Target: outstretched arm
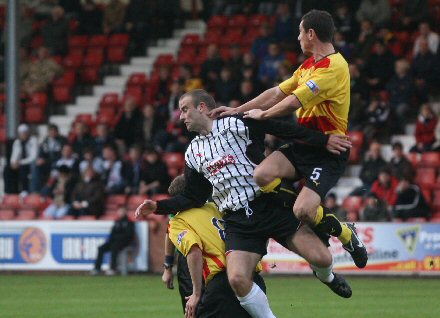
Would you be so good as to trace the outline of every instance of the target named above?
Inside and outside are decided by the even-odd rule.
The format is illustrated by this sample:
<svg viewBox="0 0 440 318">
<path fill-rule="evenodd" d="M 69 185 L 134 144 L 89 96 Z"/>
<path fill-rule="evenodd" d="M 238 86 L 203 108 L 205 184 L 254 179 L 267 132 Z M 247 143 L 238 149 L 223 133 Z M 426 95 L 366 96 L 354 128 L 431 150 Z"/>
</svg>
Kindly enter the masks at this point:
<svg viewBox="0 0 440 318">
<path fill-rule="evenodd" d="M 168 263 L 170 262 L 167 260 L 173 260 L 174 262 L 174 257 L 175 249 L 174 245 L 170 239 L 168 233 L 165 236 L 164 246 L 165 256 L 165 264 L 169 266 L 164 267 L 164 272 L 162 276 L 162 280 L 168 289 L 174 289 L 173 280 L 173 273 L 172 268 L 173 262 Z"/>
<path fill-rule="evenodd" d="M 292 94 L 283 99 L 277 103 L 272 107 L 265 110 L 259 109 L 254 109 L 248 110 L 244 112 L 245 118 L 251 118 L 261 120 L 278 117 L 282 117 L 284 116 L 291 115 L 294 111 L 302 106 L 300 102 L 296 96 Z"/>
<path fill-rule="evenodd" d="M 187 255 L 187 259 L 188 267 L 190 272 L 193 288 L 193 292 L 191 296 L 187 297 L 186 309 L 185 318 L 191 318 L 196 316 L 197 307 L 200 301 L 201 297 L 203 280 L 202 281 L 203 269 L 203 261 L 202 252 L 198 245 L 196 244 L 192 246 L 190 251 Z"/>
</svg>

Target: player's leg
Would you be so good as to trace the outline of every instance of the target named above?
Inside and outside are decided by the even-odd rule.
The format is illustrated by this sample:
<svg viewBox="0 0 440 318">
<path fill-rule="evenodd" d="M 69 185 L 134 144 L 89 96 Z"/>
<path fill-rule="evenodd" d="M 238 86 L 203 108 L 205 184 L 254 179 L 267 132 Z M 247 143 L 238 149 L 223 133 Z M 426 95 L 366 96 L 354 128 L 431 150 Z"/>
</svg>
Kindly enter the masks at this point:
<svg viewBox="0 0 440 318">
<path fill-rule="evenodd" d="M 286 243 L 287 247 L 292 251 L 303 257 L 310 265 L 316 277 L 329 287 L 334 292 L 340 296 L 346 298 L 351 297 L 352 291 L 350 287 L 343 277 L 340 275 L 333 273 L 333 259 L 328 249 L 316 235 L 308 226 L 305 225 L 300 227 L 294 235 L 287 238 Z"/>
<path fill-rule="evenodd" d="M 257 284 L 253 282 L 253 276 L 256 265 L 263 255 L 246 251 L 232 250 L 227 254 L 227 272 L 229 284 L 230 284 L 241 305 L 252 317 L 257 318 L 275 317 L 270 309 L 267 297 L 263 291 Z"/>
<path fill-rule="evenodd" d="M 104 254 L 109 251 L 110 251 L 110 244 L 111 243 L 107 242 L 98 247 L 98 253 L 96 261 L 95 259 L 95 264 L 94 269 L 97 271 L 101 271 L 101 268 L 103 260 Z"/>
</svg>

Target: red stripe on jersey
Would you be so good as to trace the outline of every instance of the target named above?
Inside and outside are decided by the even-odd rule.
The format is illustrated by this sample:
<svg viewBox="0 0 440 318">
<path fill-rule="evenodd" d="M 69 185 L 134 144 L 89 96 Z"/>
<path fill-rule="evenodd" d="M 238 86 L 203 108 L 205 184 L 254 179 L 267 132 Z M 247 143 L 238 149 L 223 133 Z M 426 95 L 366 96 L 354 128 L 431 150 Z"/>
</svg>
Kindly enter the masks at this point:
<svg viewBox="0 0 440 318">
<path fill-rule="evenodd" d="M 202 254 L 207 257 L 208 257 L 216 263 L 218 267 L 219 266 L 222 269 L 226 268 L 225 267 L 225 266 L 222 262 L 217 256 L 205 253 Z"/>
<path fill-rule="evenodd" d="M 312 67 L 313 67 L 314 63 L 314 59 L 315 58 L 311 57 L 307 59 L 303 62 L 303 63 L 300 68 L 303 69 L 308 69 Z"/>
<path fill-rule="evenodd" d="M 298 122 L 299 124 L 309 128 L 316 129 L 322 132 L 331 131 L 338 129 L 329 121 L 331 120 L 325 116 L 314 116 L 312 117 L 308 117 L 298 118 Z"/>
<path fill-rule="evenodd" d="M 205 280 L 206 280 L 206 279 L 209 275 L 211 271 L 210 270 L 206 261 L 205 259 L 203 262 L 203 276 Z"/>
<path fill-rule="evenodd" d="M 322 68 L 328 68 L 330 64 L 330 59 L 327 57 L 324 58 L 318 61 L 315 65 L 315 69 Z"/>
<path fill-rule="evenodd" d="M 167 234 L 171 233 L 170 232 L 170 223 L 168 223 L 167 230 Z"/>
<path fill-rule="evenodd" d="M 304 61 L 300 68 L 303 69 L 309 69 L 313 67 L 315 67 L 315 69 L 322 68 L 328 68 L 330 65 L 330 59 L 327 57 L 324 58 L 315 63 L 314 57 L 310 57 L 310 58 Z"/>
</svg>

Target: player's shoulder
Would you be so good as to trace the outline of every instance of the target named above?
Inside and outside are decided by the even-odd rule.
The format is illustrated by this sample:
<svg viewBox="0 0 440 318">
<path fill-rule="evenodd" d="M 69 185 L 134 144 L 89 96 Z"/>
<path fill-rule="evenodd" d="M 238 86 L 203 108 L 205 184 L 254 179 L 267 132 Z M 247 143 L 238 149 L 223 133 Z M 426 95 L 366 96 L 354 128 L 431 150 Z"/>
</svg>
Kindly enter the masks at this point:
<svg viewBox="0 0 440 318">
<path fill-rule="evenodd" d="M 243 115 L 233 115 L 231 116 L 227 116 L 219 118 L 216 120 L 216 124 L 219 131 L 231 129 L 236 129 L 237 127 L 245 125 L 245 122 L 242 116 Z"/>
<path fill-rule="evenodd" d="M 329 60 L 330 65 L 335 68 L 340 68 L 349 70 L 348 69 L 348 63 L 341 53 L 337 52 L 333 54 L 332 54 L 327 57 Z"/>
</svg>

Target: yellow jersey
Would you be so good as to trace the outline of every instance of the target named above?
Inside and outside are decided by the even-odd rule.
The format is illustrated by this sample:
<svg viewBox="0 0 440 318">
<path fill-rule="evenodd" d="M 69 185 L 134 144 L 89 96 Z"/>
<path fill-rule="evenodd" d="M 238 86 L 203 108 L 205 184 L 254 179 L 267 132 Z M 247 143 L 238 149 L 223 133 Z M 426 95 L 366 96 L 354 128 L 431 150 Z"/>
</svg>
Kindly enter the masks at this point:
<svg viewBox="0 0 440 318">
<path fill-rule="evenodd" d="M 280 84 L 279 87 L 286 95 L 294 94 L 303 106 L 296 110 L 296 115 L 298 119 L 298 123 L 309 128 L 315 129 L 327 134 L 347 134 L 348 116 L 350 101 L 350 78 L 348 64 L 340 53 L 335 53 L 327 56 L 316 62 L 312 56 L 308 59 L 294 72 L 293 76 Z"/>
<path fill-rule="evenodd" d="M 225 240 L 224 222 L 221 214 L 214 203 L 207 203 L 199 208 L 193 208 L 175 215 L 169 222 L 168 229 L 169 237 L 178 250 L 186 257 L 192 246 L 196 244 L 201 249 L 203 257 L 203 274 L 206 284 L 218 273 L 226 269 Z M 261 271 L 262 267 L 260 262 L 257 267 L 257 271 Z"/>
</svg>

